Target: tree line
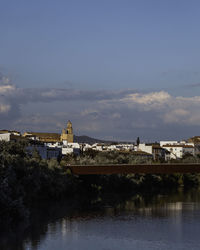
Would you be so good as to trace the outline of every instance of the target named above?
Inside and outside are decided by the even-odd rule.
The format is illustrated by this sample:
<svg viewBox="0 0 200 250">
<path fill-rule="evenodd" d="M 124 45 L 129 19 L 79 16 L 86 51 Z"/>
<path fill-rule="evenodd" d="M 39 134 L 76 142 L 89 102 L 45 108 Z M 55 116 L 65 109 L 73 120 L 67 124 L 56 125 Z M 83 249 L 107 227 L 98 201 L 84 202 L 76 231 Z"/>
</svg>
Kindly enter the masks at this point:
<svg viewBox="0 0 200 250">
<path fill-rule="evenodd" d="M 148 174 L 144 175 L 140 174 L 122 175 L 76 176 L 69 174 L 66 166 L 69 164 L 74 164 L 109 163 L 115 164 L 124 163 L 146 163 L 150 159 L 135 156 L 130 153 L 110 152 L 104 153 L 100 153 L 92 151 L 85 152 L 79 156 L 68 155 L 59 160 L 55 159 L 47 160 L 42 159 L 36 151 L 30 156 L 26 151 L 26 144 L 23 142 L 6 142 L 0 141 L 0 224 L 4 225 L 6 220 L 6 225 L 15 224 L 23 220 L 28 220 L 30 215 L 30 209 L 33 203 L 38 202 L 62 200 L 67 200 L 69 203 L 74 202 L 93 201 L 111 194 L 115 197 L 122 195 L 133 195 L 141 193 L 155 193 L 175 189 L 181 186 L 187 188 L 195 187 L 199 186 L 200 178 L 198 174 L 151 175 Z"/>
</svg>

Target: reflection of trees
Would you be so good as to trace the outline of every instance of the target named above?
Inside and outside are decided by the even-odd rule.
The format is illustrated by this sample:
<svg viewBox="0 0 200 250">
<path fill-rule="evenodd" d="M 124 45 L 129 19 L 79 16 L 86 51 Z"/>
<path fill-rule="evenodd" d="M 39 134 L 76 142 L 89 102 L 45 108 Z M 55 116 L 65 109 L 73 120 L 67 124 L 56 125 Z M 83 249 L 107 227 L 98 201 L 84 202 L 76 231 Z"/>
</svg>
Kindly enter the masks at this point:
<svg viewBox="0 0 200 250">
<path fill-rule="evenodd" d="M 27 244 L 34 250 L 38 249 L 38 244 L 44 241 L 49 233 L 54 234 L 57 232 L 63 233 L 63 236 L 70 233 L 74 228 L 74 222 L 81 220 L 81 219 L 88 220 L 98 217 L 111 216 L 115 216 L 121 214 L 132 214 L 144 217 L 144 216 L 159 217 L 176 216 L 178 210 L 179 216 L 181 210 L 192 210 L 198 205 L 194 203 L 200 201 L 200 192 L 195 191 L 185 192 L 181 190 L 181 191 L 167 195 L 157 195 L 152 197 L 139 195 L 133 196 L 130 200 L 119 199 L 118 202 L 111 200 L 113 199 L 102 200 L 100 206 L 90 207 L 86 207 L 82 210 L 73 207 L 69 207 L 69 203 L 49 203 L 43 204 L 36 208 L 31 213 L 31 220 L 29 226 L 23 229 L 23 227 L 17 229 L 14 233 L 0 238 L 0 250 L 6 250 L 11 249 L 22 250 L 26 249 Z"/>
<path fill-rule="evenodd" d="M 14 233 L 7 233 L 6 235 L 2 235 L 0 242 L 0 249 L 3 250 L 13 249 L 20 250 L 26 249 L 27 243 L 33 250 L 38 249 L 38 244 L 43 241 L 44 241 L 46 237 L 49 230 L 53 233 L 55 233 L 57 229 L 56 224 L 60 225 L 60 221 L 64 216 L 72 214 L 72 212 L 68 204 L 64 203 L 46 203 L 36 208 L 31 212 L 30 221 L 29 225 L 20 225 L 20 227 L 15 229 Z"/>
</svg>

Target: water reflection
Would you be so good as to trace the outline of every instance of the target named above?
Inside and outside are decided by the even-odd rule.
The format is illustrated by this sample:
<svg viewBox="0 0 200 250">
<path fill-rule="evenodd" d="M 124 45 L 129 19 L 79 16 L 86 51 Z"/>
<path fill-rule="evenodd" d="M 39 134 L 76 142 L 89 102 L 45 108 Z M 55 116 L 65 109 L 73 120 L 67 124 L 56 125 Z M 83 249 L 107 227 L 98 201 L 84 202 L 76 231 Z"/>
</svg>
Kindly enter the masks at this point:
<svg viewBox="0 0 200 250">
<path fill-rule="evenodd" d="M 84 209 L 79 209 L 72 207 L 69 208 L 68 204 L 43 205 L 41 210 L 35 209 L 32 214 L 32 220 L 30 226 L 24 230 L 24 227 L 19 228 L 13 233 L 8 236 L 8 234 L 1 236 L 0 249 L 5 250 L 12 249 L 29 250 L 82 249 L 157 249 L 199 249 L 200 241 L 198 234 L 200 227 L 200 192 L 195 191 L 185 193 L 181 191 L 175 194 L 161 196 L 148 197 L 136 196 L 126 201 L 115 203 L 110 202 L 102 203 L 95 207 L 88 207 Z"/>
</svg>

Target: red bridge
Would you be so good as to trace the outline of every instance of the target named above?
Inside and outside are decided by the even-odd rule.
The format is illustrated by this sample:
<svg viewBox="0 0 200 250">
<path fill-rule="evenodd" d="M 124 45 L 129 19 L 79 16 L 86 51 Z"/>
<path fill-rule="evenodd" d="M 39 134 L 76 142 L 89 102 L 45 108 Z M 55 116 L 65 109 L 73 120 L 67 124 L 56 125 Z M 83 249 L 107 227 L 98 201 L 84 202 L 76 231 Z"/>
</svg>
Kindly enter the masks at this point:
<svg viewBox="0 0 200 250">
<path fill-rule="evenodd" d="M 136 165 L 67 165 L 66 167 L 72 174 L 79 175 L 97 175 L 104 174 L 102 175 L 119 174 L 129 174 L 133 173 L 142 174 L 163 174 L 184 173 L 200 173 L 200 164 L 148 164 L 150 165 L 144 164 L 138 164 Z"/>
</svg>

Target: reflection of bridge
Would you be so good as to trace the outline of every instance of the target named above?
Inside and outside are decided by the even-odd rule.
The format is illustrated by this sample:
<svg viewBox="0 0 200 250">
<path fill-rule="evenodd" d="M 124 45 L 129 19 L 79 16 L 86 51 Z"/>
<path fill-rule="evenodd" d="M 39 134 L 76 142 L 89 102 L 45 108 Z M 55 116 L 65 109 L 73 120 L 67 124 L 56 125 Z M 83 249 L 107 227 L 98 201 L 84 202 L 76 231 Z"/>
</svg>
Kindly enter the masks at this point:
<svg viewBox="0 0 200 250">
<path fill-rule="evenodd" d="M 94 174 L 98 175 L 102 174 L 106 175 L 107 174 L 129 174 L 133 173 L 144 174 L 142 173 L 149 174 L 162 174 L 183 173 L 200 173 L 200 164 L 147 164 L 140 164 L 136 165 L 80 165 L 69 165 L 65 167 L 73 174 L 78 175 L 89 175 Z"/>
</svg>

